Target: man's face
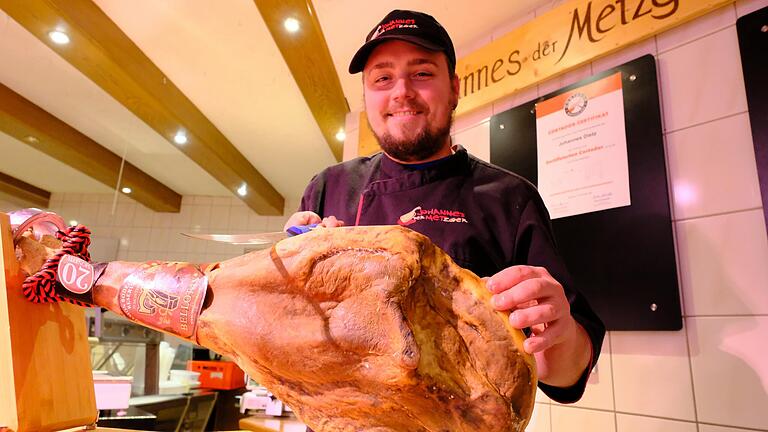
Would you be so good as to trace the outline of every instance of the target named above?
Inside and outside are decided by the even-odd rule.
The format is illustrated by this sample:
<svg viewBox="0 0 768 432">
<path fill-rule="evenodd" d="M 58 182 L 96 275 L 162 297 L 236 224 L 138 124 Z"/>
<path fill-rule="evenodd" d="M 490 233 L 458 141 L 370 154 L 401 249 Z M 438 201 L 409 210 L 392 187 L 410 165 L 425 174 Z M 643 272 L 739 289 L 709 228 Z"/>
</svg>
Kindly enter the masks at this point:
<svg viewBox="0 0 768 432">
<path fill-rule="evenodd" d="M 449 137 L 453 111 L 458 101 L 458 79 L 449 72 L 446 58 L 443 53 L 424 49 L 416 45 L 401 41 L 389 41 L 381 44 L 375 48 L 369 57 L 363 72 L 366 111 L 370 125 L 382 148 L 389 156 L 404 162 L 416 162 L 425 160 L 450 147 Z"/>
</svg>

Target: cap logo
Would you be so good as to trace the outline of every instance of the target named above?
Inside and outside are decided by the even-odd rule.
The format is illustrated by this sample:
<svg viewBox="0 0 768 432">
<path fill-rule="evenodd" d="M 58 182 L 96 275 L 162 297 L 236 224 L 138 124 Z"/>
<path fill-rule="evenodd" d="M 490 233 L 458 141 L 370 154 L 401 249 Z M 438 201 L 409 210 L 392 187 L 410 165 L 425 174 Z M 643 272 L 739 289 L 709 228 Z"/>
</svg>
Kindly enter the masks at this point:
<svg viewBox="0 0 768 432">
<path fill-rule="evenodd" d="M 404 28 L 419 28 L 414 19 L 396 19 L 388 22 L 384 24 L 379 25 L 374 33 L 369 40 L 375 39 L 385 32 L 395 29 Z"/>
</svg>

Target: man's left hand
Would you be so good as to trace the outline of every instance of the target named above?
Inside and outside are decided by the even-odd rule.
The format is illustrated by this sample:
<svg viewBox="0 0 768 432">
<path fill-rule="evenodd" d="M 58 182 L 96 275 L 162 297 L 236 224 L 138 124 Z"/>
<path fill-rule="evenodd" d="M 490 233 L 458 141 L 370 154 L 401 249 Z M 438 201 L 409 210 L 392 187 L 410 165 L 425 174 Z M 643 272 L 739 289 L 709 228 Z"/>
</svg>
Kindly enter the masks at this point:
<svg viewBox="0 0 768 432">
<path fill-rule="evenodd" d="M 576 383 L 590 363 L 592 347 L 589 337 L 584 328 L 571 316 L 570 307 L 562 285 L 553 278 L 545 268 L 521 265 L 507 268 L 487 279 L 486 284 L 493 294 L 492 301 L 496 310 L 511 311 L 509 318 L 511 326 L 520 329 L 531 327 L 531 335 L 524 341 L 524 350 L 535 356 L 540 381 L 559 387 L 567 387 Z"/>
<path fill-rule="evenodd" d="M 527 353 L 535 353 L 543 351 L 563 341 L 572 335 L 576 324 L 570 313 L 570 306 L 565 296 L 562 285 L 553 278 L 544 267 L 522 266 L 509 267 L 492 276 L 487 282 L 488 289 L 493 293 L 492 302 L 496 310 L 511 310 L 509 319 L 512 326 L 519 329 L 530 327 L 533 334 L 525 342 L 524 347 Z"/>
</svg>

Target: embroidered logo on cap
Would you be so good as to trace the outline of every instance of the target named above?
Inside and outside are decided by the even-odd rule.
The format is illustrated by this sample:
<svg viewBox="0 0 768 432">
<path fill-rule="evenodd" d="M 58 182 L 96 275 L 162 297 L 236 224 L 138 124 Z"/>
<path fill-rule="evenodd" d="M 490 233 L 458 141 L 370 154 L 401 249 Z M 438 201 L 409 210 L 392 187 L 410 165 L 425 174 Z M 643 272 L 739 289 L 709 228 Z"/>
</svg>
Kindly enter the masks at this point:
<svg viewBox="0 0 768 432">
<path fill-rule="evenodd" d="M 419 28 L 414 19 L 396 19 L 388 22 L 384 24 L 379 25 L 374 33 L 371 37 L 371 40 L 375 39 L 385 32 L 395 29 L 400 28 Z"/>
</svg>

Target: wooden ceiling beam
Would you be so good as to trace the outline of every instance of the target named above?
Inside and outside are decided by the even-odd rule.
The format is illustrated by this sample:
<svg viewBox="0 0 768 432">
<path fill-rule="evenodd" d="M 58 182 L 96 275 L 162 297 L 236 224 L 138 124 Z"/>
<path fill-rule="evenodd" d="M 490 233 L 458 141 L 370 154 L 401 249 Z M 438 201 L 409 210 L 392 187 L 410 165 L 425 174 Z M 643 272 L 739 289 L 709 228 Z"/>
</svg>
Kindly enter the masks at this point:
<svg viewBox="0 0 768 432">
<path fill-rule="evenodd" d="M 34 148 L 74 168 L 111 188 L 116 188 L 122 158 L 112 152 L 7 87 L 0 83 L 0 130 Z M 160 212 L 180 212 L 181 196 L 160 182 L 126 161 L 124 165 L 120 187 L 128 187 L 132 189 L 131 198 L 153 210 Z"/>
<path fill-rule="evenodd" d="M 48 208 L 50 200 L 50 192 L 32 185 L 9 175 L 0 172 L 0 192 L 7 195 L 16 201 L 20 201 L 26 204 L 26 202 L 42 209 Z"/>
<path fill-rule="evenodd" d="M 341 84 L 314 8 L 310 0 L 254 0 L 272 36 L 295 80 L 327 143 L 337 161 L 342 161 L 343 143 L 336 138 L 336 134 L 344 128 L 346 117 L 349 107 L 343 92 Z M 300 29 L 294 33 L 287 32 L 283 22 L 290 17 L 295 18 L 300 24 Z"/>
<path fill-rule="evenodd" d="M 284 199 L 219 130 L 205 116 L 122 31 L 92 0 L 0 0 L 0 7 L 13 19 L 61 56 L 158 133 L 170 141 L 180 129 L 186 132 L 188 142 L 178 148 L 233 193 L 245 183 L 248 194 L 239 197 L 257 213 L 265 215 L 279 215 L 283 213 Z M 56 45 L 47 36 L 54 28 L 64 30 L 72 41 L 66 45 Z"/>
</svg>

